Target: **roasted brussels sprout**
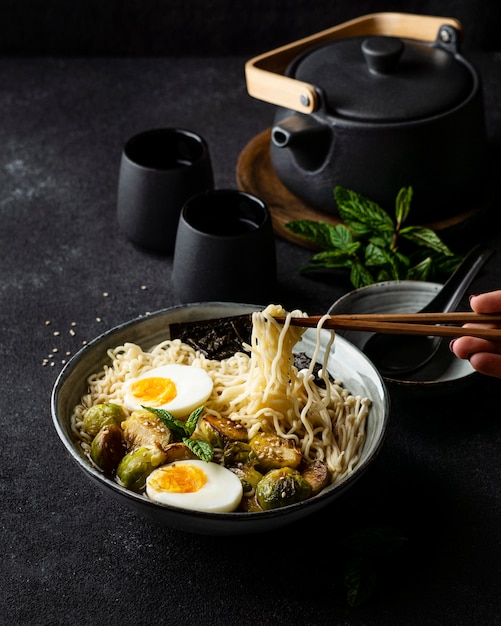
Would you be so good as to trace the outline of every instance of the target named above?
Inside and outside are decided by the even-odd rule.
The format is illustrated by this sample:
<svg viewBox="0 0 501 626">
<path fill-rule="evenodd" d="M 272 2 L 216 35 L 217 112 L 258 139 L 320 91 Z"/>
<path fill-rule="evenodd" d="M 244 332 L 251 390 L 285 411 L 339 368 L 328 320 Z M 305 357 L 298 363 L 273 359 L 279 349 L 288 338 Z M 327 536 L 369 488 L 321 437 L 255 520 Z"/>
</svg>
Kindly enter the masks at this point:
<svg viewBox="0 0 501 626">
<path fill-rule="evenodd" d="M 243 464 L 227 468 L 238 476 L 242 484 L 244 495 L 253 494 L 258 483 L 264 476 L 260 472 L 256 470 L 253 464 Z"/>
<path fill-rule="evenodd" d="M 250 444 L 258 458 L 258 469 L 264 473 L 272 469 L 277 469 L 283 467 L 297 468 L 300 464 L 302 460 L 302 452 L 297 448 L 292 440 L 285 439 L 273 433 L 259 433 L 251 439 Z"/>
<path fill-rule="evenodd" d="M 311 495 L 316 495 L 330 483 L 330 473 L 326 464 L 320 459 L 304 465 L 301 465 L 300 470 L 301 474 L 311 487 Z"/>
<path fill-rule="evenodd" d="M 173 435 L 169 428 L 163 423 L 161 419 L 154 414 L 148 411 L 134 411 L 129 418 L 122 422 L 122 427 L 128 450 L 132 450 L 144 446 L 155 446 L 164 452 L 173 439 Z"/>
<path fill-rule="evenodd" d="M 119 484 L 125 487 L 138 492 L 144 488 L 147 477 L 154 469 L 165 462 L 165 453 L 155 445 L 142 446 L 126 454 L 122 459 L 117 467 L 116 474 Z"/>
<path fill-rule="evenodd" d="M 117 467 L 125 453 L 125 444 L 121 428 L 115 424 L 103 426 L 94 438 L 91 445 L 91 457 L 95 464 L 103 470 L 107 474 L 111 474 Z"/>
<path fill-rule="evenodd" d="M 166 458 L 165 459 L 165 463 L 171 463 L 176 461 L 185 460 L 192 460 L 200 458 L 191 451 L 189 447 L 182 442 L 176 442 L 168 445 L 164 450 Z"/>
<path fill-rule="evenodd" d="M 83 419 L 83 425 L 84 431 L 94 438 L 104 425 L 120 425 L 126 416 L 125 412 L 121 406 L 113 403 L 102 403 L 90 407 L 85 413 Z"/>
<path fill-rule="evenodd" d="M 239 504 L 238 511 L 243 512 L 258 512 L 263 511 L 257 500 L 256 495 L 254 494 L 250 496 L 245 496 L 245 493 Z"/>
<path fill-rule="evenodd" d="M 223 452 L 223 464 L 228 467 L 255 462 L 257 462 L 258 458 L 254 450 L 248 443 L 237 441 L 232 441 L 225 444 Z"/>
<path fill-rule="evenodd" d="M 279 508 L 305 500 L 311 495 L 311 487 L 305 480 L 298 471 L 289 467 L 283 467 L 283 468 L 271 470 L 260 480 L 256 487 L 256 497 L 259 504 L 264 510 Z"/>
<path fill-rule="evenodd" d="M 214 447 L 223 448 L 227 441 L 237 441 L 248 442 L 248 434 L 246 428 L 228 418 L 211 415 L 206 413 L 198 422 L 195 433 L 199 437 L 213 445 Z"/>
</svg>

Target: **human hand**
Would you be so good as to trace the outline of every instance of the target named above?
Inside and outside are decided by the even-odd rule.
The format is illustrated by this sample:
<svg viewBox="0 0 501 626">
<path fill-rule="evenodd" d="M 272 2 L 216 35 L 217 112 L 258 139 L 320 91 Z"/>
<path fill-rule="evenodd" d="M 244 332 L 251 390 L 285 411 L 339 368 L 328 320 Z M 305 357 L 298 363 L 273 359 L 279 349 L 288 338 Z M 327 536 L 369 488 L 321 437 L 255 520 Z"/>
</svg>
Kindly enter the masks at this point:
<svg viewBox="0 0 501 626">
<path fill-rule="evenodd" d="M 488 340 L 465 336 L 453 340 L 450 344 L 451 351 L 459 358 L 469 360 L 473 368 L 479 372 L 489 376 L 501 378 L 501 341 Z M 496 290 L 469 297 L 472 310 L 478 313 L 501 313 L 501 290 Z M 471 327 L 500 328 L 500 325 L 491 323 L 481 324 L 466 324 L 465 326 Z"/>
</svg>

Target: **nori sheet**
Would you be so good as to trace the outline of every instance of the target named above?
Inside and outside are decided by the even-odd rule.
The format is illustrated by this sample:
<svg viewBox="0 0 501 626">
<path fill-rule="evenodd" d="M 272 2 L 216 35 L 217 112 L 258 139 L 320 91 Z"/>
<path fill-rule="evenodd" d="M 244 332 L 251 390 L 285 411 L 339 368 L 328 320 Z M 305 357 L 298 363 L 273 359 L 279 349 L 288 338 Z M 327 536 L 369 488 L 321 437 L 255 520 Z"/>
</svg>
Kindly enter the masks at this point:
<svg viewBox="0 0 501 626">
<path fill-rule="evenodd" d="M 206 320 L 176 323 L 170 324 L 169 329 L 171 339 L 178 339 L 204 354 L 207 358 L 221 360 L 231 357 L 237 352 L 244 350 L 243 343 L 250 344 L 252 331 L 252 314 L 244 314 L 242 315 Z M 312 361 L 305 353 L 296 353 L 294 357 L 294 364 L 298 370 L 307 369 Z M 320 386 L 325 387 L 323 380 L 318 377 L 318 371 L 321 366 L 318 362 L 314 367 L 315 383 Z"/>
<path fill-rule="evenodd" d="M 170 324 L 169 328 L 171 339 L 179 339 L 204 354 L 207 358 L 221 360 L 233 356 L 236 352 L 243 351 L 243 343 L 250 344 L 252 331 L 252 314 L 243 314 L 243 315 L 214 319 Z"/>
</svg>

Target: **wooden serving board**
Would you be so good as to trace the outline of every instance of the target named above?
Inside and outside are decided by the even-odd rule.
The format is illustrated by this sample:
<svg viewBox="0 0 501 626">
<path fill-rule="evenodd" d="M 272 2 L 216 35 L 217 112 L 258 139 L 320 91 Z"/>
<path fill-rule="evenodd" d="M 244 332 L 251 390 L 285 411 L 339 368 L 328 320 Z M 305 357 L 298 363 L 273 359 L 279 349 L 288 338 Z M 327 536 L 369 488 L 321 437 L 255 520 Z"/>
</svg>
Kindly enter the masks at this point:
<svg viewBox="0 0 501 626">
<path fill-rule="evenodd" d="M 290 232 L 285 226 L 288 221 L 304 219 L 329 223 L 335 225 L 341 222 L 340 218 L 335 215 L 321 211 L 305 203 L 289 191 L 278 178 L 272 166 L 269 149 L 271 137 L 270 127 L 253 138 L 245 147 L 240 154 L 237 163 L 236 178 L 239 189 L 257 196 L 267 204 L 271 213 L 274 231 L 279 236 L 308 249 L 317 249 L 311 242 Z M 482 208 L 475 208 L 441 221 L 424 225 L 441 234 L 463 225 L 478 215 Z"/>
</svg>

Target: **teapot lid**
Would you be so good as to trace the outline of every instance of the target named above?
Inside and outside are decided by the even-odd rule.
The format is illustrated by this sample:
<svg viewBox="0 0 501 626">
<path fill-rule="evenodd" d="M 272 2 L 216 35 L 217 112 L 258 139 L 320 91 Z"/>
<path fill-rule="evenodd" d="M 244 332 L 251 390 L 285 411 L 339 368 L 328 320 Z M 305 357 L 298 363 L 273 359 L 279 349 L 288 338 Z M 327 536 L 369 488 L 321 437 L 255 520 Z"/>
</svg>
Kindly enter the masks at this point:
<svg viewBox="0 0 501 626">
<path fill-rule="evenodd" d="M 342 39 L 311 49 L 295 60 L 288 69 L 287 73 L 297 79 L 313 84 L 322 91 L 327 113 L 353 120 L 381 122 L 398 122 L 416 120 L 445 112 L 463 102 L 473 89 L 474 81 L 472 73 L 462 58 L 439 46 L 421 43 L 417 41 L 384 36 L 371 36 Z"/>
</svg>

